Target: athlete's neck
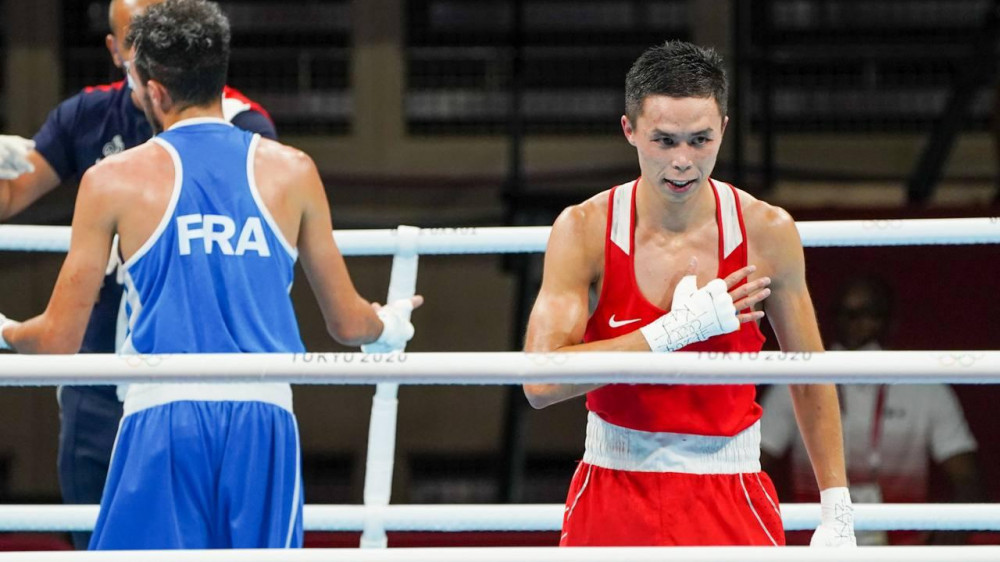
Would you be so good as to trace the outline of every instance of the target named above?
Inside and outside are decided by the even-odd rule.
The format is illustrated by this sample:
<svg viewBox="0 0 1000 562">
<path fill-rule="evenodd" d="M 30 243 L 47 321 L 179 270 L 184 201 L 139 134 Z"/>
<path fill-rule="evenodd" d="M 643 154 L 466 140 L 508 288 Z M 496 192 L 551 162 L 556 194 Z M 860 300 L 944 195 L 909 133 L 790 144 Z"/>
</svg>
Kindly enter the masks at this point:
<svg viewBox="0 0 1000 562">
<path fill-rule="evenodd" d="M 162 115 L 162 124 L 164 130 L 168 130 L 175 124 L 184 120 L 200 118 L 207 118 L 224 119 L 221 102 L 221 101 L 208 105 L 202 106 L 190 106 L 177 111 L 171 111 Z"/>
<path fill-rule="evenodd" d="M 702 225 L 706 221 L 715 220 L 715 204 L 712 183 L 706 179 L 702 185 L 696 186 L 697 191 L 686 198 L 677 198 L 673 194 L 662 192 L 640 178 L 637 188 L 636 201 L 636 212 L 638 221 L 657 226 L 668 231 L 678 233 L 685 232 Z"/>
</svg>

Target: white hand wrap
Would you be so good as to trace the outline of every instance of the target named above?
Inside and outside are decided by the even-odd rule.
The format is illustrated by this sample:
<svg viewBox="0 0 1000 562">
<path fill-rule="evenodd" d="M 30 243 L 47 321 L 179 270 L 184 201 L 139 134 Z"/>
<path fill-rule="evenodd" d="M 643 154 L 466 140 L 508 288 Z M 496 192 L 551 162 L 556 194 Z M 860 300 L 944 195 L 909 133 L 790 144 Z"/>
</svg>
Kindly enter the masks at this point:
<svg viewBox="0 0 1000 562">
<path fill-rule="evenodd" d="M 857 546 L 854 530 L 854 512 L 848 488 L 844 487 L 835 487 L 821 491 L 821 523 L 814 533 L 810 542 L 810 546 L 827 547 L 852 547 Z"/>
<path fill-rule="evenodd" d="M 738 330 L 740 323 L 737 317 L 733 301 L 723 280 L 716 278 L 698 290 L 695 275 L 688 275 L 681 279 L 675 288 L 670 312 L 640 329 L 651 349 L 658 352 L 673 351 L 693 343 L 707 340 L 713 336 L 732 332 Z"/>
<path fill-rule="evenodd" d="M 0 350 L 6 350 L 11 348 L 7 341 L 3 338 L 3 331 L 6 326 L 15 323 L 14 321 L 9 319 L 0 312 Z"/>
<path fill-rule="evenodd" d="M 361 346 L 362 351 L 366 353 L 387 353 L 403 349 L 405 345 L 414 335 L 414 327 L 408 319 L 408 313 L 412 310 L 413 306 L 410 299 L 401 299 L 382 307 L 377 311 L 377 315 L 383 324 L 383 330 L 376 341 Z"/>
<path fill-rule="evenodd" d="M 35 144 L 33 140 L 11 135 L 0 135 L 0 180 L 12 180 L 25 173 L 34 172 L 34 167 L 27 158 L 30 151 L 34 149 Z"/>
</svg>

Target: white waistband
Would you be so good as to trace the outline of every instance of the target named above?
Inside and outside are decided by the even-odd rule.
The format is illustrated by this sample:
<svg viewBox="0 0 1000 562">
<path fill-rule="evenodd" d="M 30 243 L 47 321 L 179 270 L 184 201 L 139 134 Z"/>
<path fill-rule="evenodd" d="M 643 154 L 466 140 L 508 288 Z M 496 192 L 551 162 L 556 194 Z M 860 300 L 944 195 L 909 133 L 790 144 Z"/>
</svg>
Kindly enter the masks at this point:
<svg viewBox="0 0 1000 562">
<path fill-rule="evenodd" d="M 752 473 L 760 471 L 760 425 L 759 421 L 733 437 L 711 436 L 661 432 L 648 432 L 630 429 L 611 424 L 601 419 L 597 414 L 589 412 L 584 462 L 600 467 L 619 470 L 643 472 L 668 472 L 698 474 L 725 474 Z"/>
<path fill-rule="evenodd" d="M 153 383 L 149 384 L 129 384 L 125 395 L 123 409 L 126 416 L 145 409 L 177 401 L 255 401 L 269 403 L 292 412 L 292 395 L 290 385 L 286 383 L 242 383 L 238 384 L 220 383 L 194 383 L 174 384 Z"/>
</svg>

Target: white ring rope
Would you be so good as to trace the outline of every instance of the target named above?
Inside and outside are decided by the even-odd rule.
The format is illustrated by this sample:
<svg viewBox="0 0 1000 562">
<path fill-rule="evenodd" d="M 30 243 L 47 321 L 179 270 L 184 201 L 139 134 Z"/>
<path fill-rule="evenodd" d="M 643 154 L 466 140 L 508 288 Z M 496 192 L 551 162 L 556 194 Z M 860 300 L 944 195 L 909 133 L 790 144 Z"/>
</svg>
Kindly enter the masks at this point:
<svg viewBox="0 0 1000 562">
<path fill-rule="evenodd" d="M 500 532 L 560 531 L 565 506 L 561 504 L 479 505 L 392 505 L 373 508 L 360 505 L 312 505 L 304 507 L 304 527 L 305 531 L 348 532 L 362 531 L 369 512 L 378 510 L 386 531 L 445 532 L 493 531 Z M 859 531 L 911 530 L 916 531 L 1000 531 L 1000 504 L 855 504 L 855 528 Z M 0 510 L 0 532 L 20 531 L 29 532 L 92 531 L 98 514 L 98 505 L 1 505 Z M 784 504 L 780 508 L 785 531 L 813 531 L 819 523 L 820 507 L 814 503 Z"/>
<path fill-rule="evenodd" d="M 900 383 L 914 384 L 947 383 L 1000 383 L 1000 351 L 879 351 L 861 352 L 833 351 L 820 353 L 761 352 L 757 353 L 714 353 L 680 352 L 661 354 L 617 352 L 569 353 L 475 352 L 428 352 L 397 354 L 324 353 L 284 354 L 67 355 L 30 356 L 0 355 L 0 386 L 98 385 L 149 382 L 286 382 L 300 384 L 368 384 L 388 382 L 407 384 L 455 384 L 588 383 L 654 383 L 683 384 Z"/>
<path fill-rule="evenodd" d="M 804 247 L 980 244 L 1000 243 L 1000 218 L 979 218 L 822 221 L 805 221 L 797 223 Z M 544 251 L 551 227 L 470 227 L 421 229 L 416 246 L 416 254 L 528 253 Z M 0 250 L 64 252 L 69 249 L 70 227 L 0 225 Z M 399 247 L 399 237 L 395 229 L 335 231 L 334 236 L 342 253 L 349 256 L 394 255 Z"/>
<path fill-rule="evenodd" d="M 1000 559 L 1000 546 L 957 547 L 933 546 L 902 547 L 863 547 L 850 549 L 795 547 L 778 548 L 754 547 L 624 547 L 611 548 L 591 547 L 562 548 L 550 547 L 506 548 L 454 548 L 330 549 L 115 551 L 21 553 L 0 554 L 0 561 L 40 562 L 178 562 L 331 562 L 606 562 L 611 559 L 632 562 L 771 562 L 995 562 Z"/>
</svg>

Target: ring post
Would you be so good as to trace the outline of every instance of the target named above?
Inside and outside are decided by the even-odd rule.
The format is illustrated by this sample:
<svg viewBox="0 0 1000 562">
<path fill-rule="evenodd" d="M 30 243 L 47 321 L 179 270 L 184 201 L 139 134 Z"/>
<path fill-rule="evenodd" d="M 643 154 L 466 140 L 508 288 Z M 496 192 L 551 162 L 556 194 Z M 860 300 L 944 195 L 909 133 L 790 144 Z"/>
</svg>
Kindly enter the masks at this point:
<svg viewBox="0 0 1000 562">
<path fill-rule="evenodd" d="M 376 385 L 376 391 L 373 400 L 369 433 L 364 491 L 365 516 L 360 548 L 387 548 L 387 541 L 383 508 L 389 504 L 394 464 L 398 399 L 398 383 L 381 383 Z M 398 242 L 392 266 L 386 304 L 415 295 L 418 262 L 417 245 L 420 228 L 400 225 L 397 230 Z"/>
</svg>

